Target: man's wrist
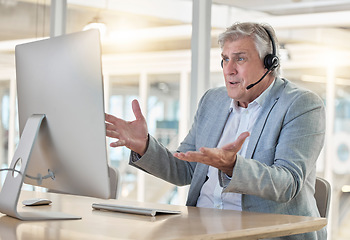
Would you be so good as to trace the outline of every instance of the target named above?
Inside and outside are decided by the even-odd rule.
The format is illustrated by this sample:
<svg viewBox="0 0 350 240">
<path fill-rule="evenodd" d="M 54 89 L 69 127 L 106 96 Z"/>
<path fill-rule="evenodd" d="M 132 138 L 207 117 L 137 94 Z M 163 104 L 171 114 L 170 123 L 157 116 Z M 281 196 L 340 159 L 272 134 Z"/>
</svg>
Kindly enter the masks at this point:
<svg viewBox="0 0 350 240">
<path fill-rule="evenodd" d="M 149 134 L 147 134 L 147 136 L 142 142 L 142 146 L 144 142 L 145 144 L 144 146 L 139 149 L 142 149 L 138 151 L 134 151 L 136 152 L 141 156 L 143 156 L 146 152 L 148 148 L 149 142 Z"/>
</svg>

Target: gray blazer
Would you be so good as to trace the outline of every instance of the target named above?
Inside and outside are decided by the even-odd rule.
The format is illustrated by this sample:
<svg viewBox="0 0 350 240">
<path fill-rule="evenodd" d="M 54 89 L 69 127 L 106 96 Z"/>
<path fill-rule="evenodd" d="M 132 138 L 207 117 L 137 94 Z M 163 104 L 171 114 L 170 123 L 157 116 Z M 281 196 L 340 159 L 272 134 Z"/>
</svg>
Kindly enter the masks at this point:
<svg viewBox="0 0 350 240">
<path fill-rule="evenodd" d="M 314 196 L 314 190 L 316 174 L 316 161 L 323 146 L 325 133 L 325 111 L 323 102 L 317 95 L 309 91 L 299 88 L 288 80 L 276 78 L 252 130 L 245 158 L 239 155 L 234 168 L 232 180 L 228 183 L 222 182 L 220 175 L 218 179 L 226 192 L 242 193 L 242 211 L 248 211 L 309 216 L 318 217 L 319 215 Z M 135 153 L 131 153 L 130 164 L 160 178 L 177 185 L 186 185 L 191 184 L 186 205 L 191 206 L 196 206 L 200 191 L 205 181 L 208 169 L 207 165 L 182 161 L 176 158 L 150 135 L 148 148 L 144 156 L 138 159 Z M 204 95 L 201 100 L 192 126 L 188 134 L 179 147 L 179 151 L 184 152 L 197 150 L 201 147 L 216 147 L 223 131 L 228 116 L 231 100 L 228 96 L 225 87 L 208 90 Z M 324 227 L 321 231 L 281 238 L 282 239 L 326 239 L 326 231 Z"/>
</svg>

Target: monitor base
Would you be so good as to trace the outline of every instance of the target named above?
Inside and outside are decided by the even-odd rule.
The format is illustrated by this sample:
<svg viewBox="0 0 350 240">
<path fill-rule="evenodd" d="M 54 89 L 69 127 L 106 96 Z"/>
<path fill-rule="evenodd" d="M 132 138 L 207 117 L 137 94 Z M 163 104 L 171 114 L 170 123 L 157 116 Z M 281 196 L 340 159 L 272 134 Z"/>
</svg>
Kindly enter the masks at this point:
<svg viewBox="0 0 350 240">
<path fill-rule="evenodd" d="M 17 218 L 21 220 L 28 221 L 32 221 L 51 220 L 78 220 L 82 218 L 83 217 L 68 214 L 61 212 L 43 212 L 39 211 L 37 212 L 17 212 Z"/>
<path fill-rule="evenodd" d="M 81 219 L 81 217 L 58 212 L 18 212 L 17 209 L 18 202 L 26 172 L 32 150 L 42 122 L 45 117 L 45 114 L 33 114 L 27 121 L 22 133 L 18 146 L 11 163 L 10 168 L 13 169 L 20 166 L 20 174 L 14 171 L 10 171 L 7 173 L 5 181 L 0 193 L 0 212 L 23 221 L 43 220 L 70 220 Z"/>
</svg>

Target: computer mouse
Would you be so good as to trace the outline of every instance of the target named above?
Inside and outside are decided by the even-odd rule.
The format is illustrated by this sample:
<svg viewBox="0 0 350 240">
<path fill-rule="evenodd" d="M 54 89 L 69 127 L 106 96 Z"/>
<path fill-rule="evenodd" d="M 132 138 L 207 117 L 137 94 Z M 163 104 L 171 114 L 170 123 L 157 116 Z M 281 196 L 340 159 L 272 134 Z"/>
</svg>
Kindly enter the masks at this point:
<svg viewBox="0 0 350 240">
<path fill-rule="evenodd" d="M 49 205 L 51 202 L 52 204 L 52 201 L 48 199 L 40 198 L 35 198 L 31 199 L 27 199 L 22 201 L 22 204 L 26 206 L 32 206 Z"/>
</svg>

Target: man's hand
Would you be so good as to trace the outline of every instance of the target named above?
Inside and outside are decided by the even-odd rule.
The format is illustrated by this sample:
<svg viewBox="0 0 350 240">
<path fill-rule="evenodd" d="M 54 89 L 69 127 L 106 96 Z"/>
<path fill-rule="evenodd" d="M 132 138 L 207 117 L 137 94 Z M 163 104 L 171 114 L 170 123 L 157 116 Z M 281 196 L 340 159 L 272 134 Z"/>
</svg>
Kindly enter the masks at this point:
<svg viewBox="0 0 350 240">
<path fill-rule="evenodd" d="M 226 145 L 220 148 L 207 148 L 203 147 L 199 149 L 199 152 L 195 151 L 191 151 L 184 153 L 174 153 L 174 156 L 182 160 L 193 162 L 199 162 L 217 168 L 229 176 L 232 176 L 234 165 L 235 165 L 237 152 L 240 150 L 245 140 L 249 136 L 249 132 L 244 132 L 233 142 Z"/>
<path fill-rule="evenodd" d="M 148 132 L 146 120 L 142 114 L 139 104 L 137 100 L 133 100 L 132 105 L 133 112 L 137 120 L 131 121 L 127 121 L 105 113 L 106 129 L 106 133 L 107 137 L 119 139 L 115 142 L 113 142 L 109 145 L 112 147 L 126 146 L 126 147 L 142 156 L 146 152 L 148 144 Z"/>
</svg>

